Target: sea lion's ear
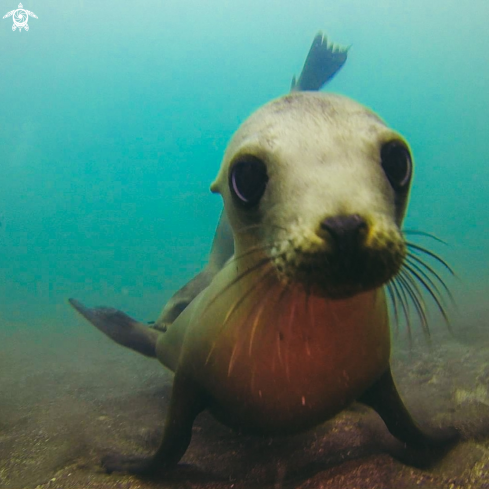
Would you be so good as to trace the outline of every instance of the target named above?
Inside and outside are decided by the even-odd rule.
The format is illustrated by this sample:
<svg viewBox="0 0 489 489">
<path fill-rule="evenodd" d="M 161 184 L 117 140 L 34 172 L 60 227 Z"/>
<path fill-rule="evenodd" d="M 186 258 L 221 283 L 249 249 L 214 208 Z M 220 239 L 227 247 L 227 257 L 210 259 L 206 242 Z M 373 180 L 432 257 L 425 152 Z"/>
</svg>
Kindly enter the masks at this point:
<svg viewBox="0 0 489 489">
<path fill-rule="evenodd" d="M 211 185 L 210 187 L 210 191 L 213 193 L 219 193 L 218 184 L 217 178 Z"/>
</svg>

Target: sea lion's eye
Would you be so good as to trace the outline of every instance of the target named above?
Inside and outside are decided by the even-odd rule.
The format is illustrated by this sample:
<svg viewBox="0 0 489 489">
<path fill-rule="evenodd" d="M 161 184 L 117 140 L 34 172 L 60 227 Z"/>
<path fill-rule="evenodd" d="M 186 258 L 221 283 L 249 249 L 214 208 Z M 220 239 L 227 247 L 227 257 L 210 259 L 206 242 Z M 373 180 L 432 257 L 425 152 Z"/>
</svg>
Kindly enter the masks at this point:
<svg viewBox="0 0 489 489">
<path fill-rule="evenodd" d="M 392 187 L 397 191 L 405 189 L 409 184 L 412 172 L 412 163 L 410 154 L 405 145 L 398 141 L 392 141 L 385 144 L 384 145 L 381 150 L 381 163 L 384 171 Z"/>
<path fill-rule="evenodd" d="M 239 159 L 235 162 L 230 170 L 229 181 L 230 190 L 238 202 L 246 208 L 250 208 L 258 204 L 265 191 L 268 180 L 267 170 L 263 161 L 253 156 L 249 155 Z"/>
</svg>

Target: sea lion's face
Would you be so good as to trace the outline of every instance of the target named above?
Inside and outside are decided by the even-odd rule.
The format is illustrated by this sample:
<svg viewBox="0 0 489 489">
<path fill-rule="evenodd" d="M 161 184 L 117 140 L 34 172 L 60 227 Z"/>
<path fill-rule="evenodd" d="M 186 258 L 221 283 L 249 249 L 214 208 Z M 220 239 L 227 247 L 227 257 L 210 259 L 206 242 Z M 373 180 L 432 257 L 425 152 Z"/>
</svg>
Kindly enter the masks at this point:
<svg viewBox="0 0 489 489">
<path fill-rule="evenodd" d="M 372 112 L 354 101 L 339 96 L 307 92 L 288 95 L 266 105 L 250 117 L 235 134 L 226 152 L 220 172 L 211 189 L 222 194 L 227 214 L 233 228 L 237 255 L 255 250 L 258 257 L 266 255 L 282 282 L 299 284 L 309 293 L 334 298 L 346 298 L 385 284 L 397 274 L 407 253 L 400 228 L 405 213 L 412 174 L 412 161 L 407 143 L 396 133 L 390 129 Z"/>
</svg>

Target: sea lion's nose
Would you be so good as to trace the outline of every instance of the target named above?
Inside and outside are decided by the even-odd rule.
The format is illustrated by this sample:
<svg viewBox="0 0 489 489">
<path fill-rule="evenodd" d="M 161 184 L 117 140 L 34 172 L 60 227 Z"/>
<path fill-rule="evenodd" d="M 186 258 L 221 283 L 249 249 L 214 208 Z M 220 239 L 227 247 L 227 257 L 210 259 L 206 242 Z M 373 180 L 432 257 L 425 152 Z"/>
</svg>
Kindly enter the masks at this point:
<svg viewBox="0 0 489 489">
<path fill-rule="evenodd" d="M 364 218 L 357 214 L 329 217 L 323 220 L 320 224 L 320 230 L 319 235 L 324 238 L 326 233 L 331 237 L 334 242 L 339 248 L 351 246 L 359 245 L 367 229 L 367 224 Z"/>
</svg>

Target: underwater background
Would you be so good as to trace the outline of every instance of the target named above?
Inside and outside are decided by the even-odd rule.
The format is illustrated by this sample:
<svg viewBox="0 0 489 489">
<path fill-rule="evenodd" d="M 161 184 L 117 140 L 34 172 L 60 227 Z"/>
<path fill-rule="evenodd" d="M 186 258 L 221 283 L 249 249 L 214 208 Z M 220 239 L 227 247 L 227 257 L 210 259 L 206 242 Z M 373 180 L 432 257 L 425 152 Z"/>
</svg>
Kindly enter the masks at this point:
<svg viewBox="0 0 489 489">
<path fill-rule="evenodd" d="M 29 18 L 30 31 L 12 32 L 12 17 L 0 21 L 0 355 L 0 367 L 10 389 L 5 396 L 22 387 L 30 371 L 43 371 L 42 361 L 54 361 L 61 350 L 69 352 L 66 362 L 79 363 L 78 374 L 83 377 L 85 357 L 93 347 L 101 358 L 105 348 L 122 363 L 127 355 L 75 316 L 66 299 L 73 296 L 89 305 L 111 305 L 143 321 L 154 321 L 167 299 L 205 265 L 222 202 L 208 191 L 228 141 L 241 122 L 258 106 L 289 91 L 292 75 L 299 74 L 314 35 L 321 29 L 335 43 L 352 46 L 345 67 L 325 88 L 353 98 L 370 107 L 409 141 L 417 165 L 405 227 L 433 233 L 448 245 L 419 238 L 415 240 L 440 254 L 457 272 L 456 280 L 444 273 L 458 306 L 449 310 L 454 324 L 461 329 L 487 323 L 489 288 L 489 129 L 489 3 L 485 0 L 378 0 L 302 0 L 179 0 L 134 2 L 26 0 L 23 7 L 35 13 L 39 19 Z M 11 426 L 5 400 L 0 402 L 0 429 Z M 0 0 L 2 15 L 17 7 L 17 0 Z M 440 315 L 432 308 L 430 326 L 444 328 Z M 489 343 L 489 329 L 479 334 L 478 341 Z M 43 377 L 35 381 L 43 388 Z"/>
</svg>

